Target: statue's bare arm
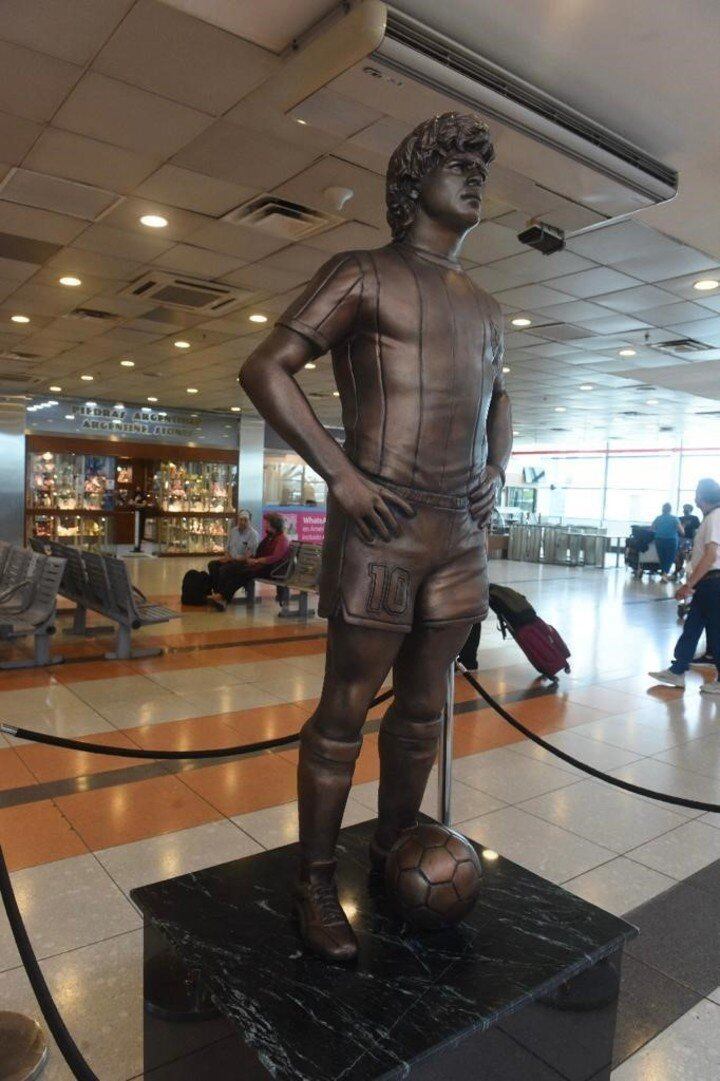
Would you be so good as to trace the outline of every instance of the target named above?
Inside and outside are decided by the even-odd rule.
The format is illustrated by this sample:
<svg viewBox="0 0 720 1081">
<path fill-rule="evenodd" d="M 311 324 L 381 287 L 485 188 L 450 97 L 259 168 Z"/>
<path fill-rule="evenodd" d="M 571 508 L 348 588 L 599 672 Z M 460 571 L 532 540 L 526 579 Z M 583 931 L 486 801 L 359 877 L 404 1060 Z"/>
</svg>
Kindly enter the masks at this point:
<svg viewBox="0 0 720 1081">
<path fill-rule="evenodd" d="M 488 457 L 486 467 L 479 483 L 470 493 L 470 513 L 481 529 L 489 524 L 498 494 L 503 486 L 505 473 L 510 459 L 513 438 L 512 429 L 512 416 L 510 398 L 504 387 L 496 387 L 490 403 L 487 420 Z"/>
<path fill-rule="evenodd" d="M 241 369 L 239 382 L 259 412 L 270 424 L 326 482 L 333 497 L 355 523 L 363 539 L 371 543 L 376 537 L 386 541 L 400 532 L 398 511 L 409 516 L 414 516 L 413 508 L 398 495 L 365 477 L 348 459 L 340 446 L 326 431 L 316 416 L 295 378 L 308 361 L 315 359 L 317 352 L 309 341 L 299 333 L 279 325 L 251 355 Z"/>
</svg>

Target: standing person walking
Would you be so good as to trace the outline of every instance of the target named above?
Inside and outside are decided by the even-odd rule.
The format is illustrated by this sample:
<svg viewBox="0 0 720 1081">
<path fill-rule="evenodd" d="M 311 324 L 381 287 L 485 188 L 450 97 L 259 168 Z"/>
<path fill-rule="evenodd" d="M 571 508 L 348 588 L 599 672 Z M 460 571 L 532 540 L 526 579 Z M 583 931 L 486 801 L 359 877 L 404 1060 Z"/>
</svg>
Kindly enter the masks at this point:
<svg viewBox="0 0 720 1081">
<path fill-rule="evenodd" d="M 692 599 L 683 632 L 676 644 L 673 661 L 668 669 L 649 673 L 652 678 L 661 683 L 680 688 L 685 687 L 685 673 L 692 663 L 702 632 L 706 631 L 708 652 L 714 659 L 717 668 L 720 655 L 720 484 L 710 478 L 699 480 L 696 492 L 696 502 L 705 517 L 695 535 L 687 580 L 675 593 L 678 600 Z M 720 669 L 715 680 L 701 686 L 701 693 L 720 695 Z"/>
<path fill-rule="evenodd" d="M 660 579 L 664 582 L 668 582 L 670 569 L 675 561 L 677 555 L 680 537 L 683 537 L 683 528 L 678 518 L 671 513 L 671 503 L 665 503 L 662 507 L 662 513 L 652 522 L 652 528 L 655 534 L 655 542 L 662 574 Z"/>
</svg>

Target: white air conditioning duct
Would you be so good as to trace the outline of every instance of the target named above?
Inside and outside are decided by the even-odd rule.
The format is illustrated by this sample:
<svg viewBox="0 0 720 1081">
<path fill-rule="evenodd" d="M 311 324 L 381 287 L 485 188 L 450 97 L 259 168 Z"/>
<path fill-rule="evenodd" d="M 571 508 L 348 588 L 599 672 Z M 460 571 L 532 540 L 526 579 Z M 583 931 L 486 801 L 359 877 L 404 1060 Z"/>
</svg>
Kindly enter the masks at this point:
<svg viewBox="0 0 720 1081">
<path fill-rule="evenodd" d="M 677 173 L 613 132 L 463 46 L 377 0 L 366 0 L 347 12 L 345 7 L 320 24 L 261 89 L 287 114 L 325 87 L 380 111 L 409 129 L 427 116 L 453 109 L 475 111 L 485 118 L 493 131 L 499 161 L 492 173 L 501 190 L 492 194 L 501 196 L 523 189 L 523 180 L 594 212 L 599 218 L 623 215 L 673 198 L 677 191 Z"/>
</svg>

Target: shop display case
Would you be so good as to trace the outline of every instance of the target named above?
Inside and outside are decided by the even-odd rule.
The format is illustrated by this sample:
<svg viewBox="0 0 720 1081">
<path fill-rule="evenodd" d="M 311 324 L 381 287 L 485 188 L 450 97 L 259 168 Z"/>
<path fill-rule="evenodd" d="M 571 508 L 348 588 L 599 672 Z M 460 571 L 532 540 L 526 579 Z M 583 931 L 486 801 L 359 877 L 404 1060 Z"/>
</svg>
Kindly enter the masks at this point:
<svg viewBox="0 0 720 1081">
<path fill-rule="evenodd" d="M 229 462 L 186 460 L 183 454 L 176 461 L 118 454 L 114 456 L 52 449 L 41 446 L 29 449 L 27 461 L 26 536 L 45 536 L 83 548 L 107 551 L 134 543 L 136 496 L 145 498 L 144 540 L 156 544 L 158 554 L 215 554 L 223 551 L 234 519 L 237 485 L 237 466 Z"/>
<path fill-rule="evenodd" d="M 187 515 L 180 513 L 171 513 L 159 514 L 155 522 L 158 555 L 181 555 L 220 554 L 225 550 L 229 532 L 235 520 L 234 511 L 223 514 L 214 514 L 210 513 Z"/>
<path fill-rule="evenodd" d="M 115 549 L 115 527 L 114 516 L 97 511 L 75 512 L 56 510 L 32 510 L 27 512 L 27 531 L 29 536 L 41 537 L 57 541 L 74 547 L 106 553 L 113 553 Z"/>
<path fill-rule="evenodd" d="M 230 513 L 235 509 L 233 496 L 237 473 L 237 467 L 224 463 L 195 461 L 187 462 L 166 461 L 158 463 L 153 479 L 153 489 L 158 508 L 165 512 L 185 512 L 221 514 Z"/>
</svg>

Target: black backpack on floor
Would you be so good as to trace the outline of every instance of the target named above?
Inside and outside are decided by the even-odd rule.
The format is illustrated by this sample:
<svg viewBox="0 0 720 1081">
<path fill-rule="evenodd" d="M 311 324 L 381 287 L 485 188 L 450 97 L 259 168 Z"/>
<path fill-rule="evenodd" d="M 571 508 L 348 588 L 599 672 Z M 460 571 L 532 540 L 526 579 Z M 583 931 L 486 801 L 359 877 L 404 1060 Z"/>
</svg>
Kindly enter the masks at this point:
<svg viewBox="0 0 720 1081">
<path fill-rule="evenodd" d="M 183 605 L 196 606 L 206 605 L 211 588 L 211 581 L 210 576 L 206 571 L 190 570 L 184 576 L 182 584 L 181 602 Z"/>
</svg>

